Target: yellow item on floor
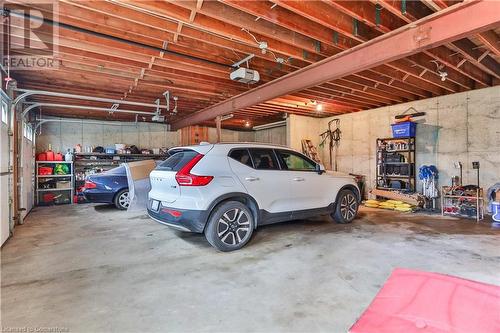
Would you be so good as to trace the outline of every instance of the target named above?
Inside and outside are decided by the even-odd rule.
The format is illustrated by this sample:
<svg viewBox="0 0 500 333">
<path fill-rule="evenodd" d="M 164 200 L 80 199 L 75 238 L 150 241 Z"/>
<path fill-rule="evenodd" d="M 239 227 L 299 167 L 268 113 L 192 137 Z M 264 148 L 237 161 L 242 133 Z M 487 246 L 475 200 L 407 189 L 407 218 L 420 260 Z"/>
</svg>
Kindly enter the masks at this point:
<svg viewBox="0 0 500 333">
<path fill-rule="evenodd" d="M 403 212 L 409 212 L 413 211 L 414 206 L 404 202 L 396 200 L 390 200 L 382 201 L 370 199 L 363 202 L 366 207 L 375 208 L 377 208 L 389 210 L 393 210 Z"/>
<path fill-rule="evenodd" d="M 367 200 L 366 199 L 365 204 L 373 204 L 377 205 L 381 203 L 377 200 Z"/>
<path fill-rule="evenodd" d="M 394 205 L 404 204 L 404 202 L 395 200 L 388 200 L 385 202 L 389 203 L 396 204 Z"/>
<path fill-rule="evenodd" d="M 366 208 L 367 207 L 374 208 L 379 208 L 379 206 L 380 205 L 376 204 L 365 203 Z"/>
</svg>

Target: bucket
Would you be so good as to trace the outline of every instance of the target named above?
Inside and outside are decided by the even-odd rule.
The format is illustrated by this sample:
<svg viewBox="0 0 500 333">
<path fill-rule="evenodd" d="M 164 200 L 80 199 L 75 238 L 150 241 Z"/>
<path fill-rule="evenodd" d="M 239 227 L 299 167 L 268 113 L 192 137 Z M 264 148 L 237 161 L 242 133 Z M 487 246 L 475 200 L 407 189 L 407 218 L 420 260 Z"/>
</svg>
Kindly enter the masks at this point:
<svg viewBox="0 0 500 333">
<path fill-rule="evenodd" d="M 393 138 L 414 137 L 415 137 L 416 133 L 416 123 L 412 122 L 400 122 L 402 123 L 392 124 L 391 126 L 392 128 Z"/>
</svg>

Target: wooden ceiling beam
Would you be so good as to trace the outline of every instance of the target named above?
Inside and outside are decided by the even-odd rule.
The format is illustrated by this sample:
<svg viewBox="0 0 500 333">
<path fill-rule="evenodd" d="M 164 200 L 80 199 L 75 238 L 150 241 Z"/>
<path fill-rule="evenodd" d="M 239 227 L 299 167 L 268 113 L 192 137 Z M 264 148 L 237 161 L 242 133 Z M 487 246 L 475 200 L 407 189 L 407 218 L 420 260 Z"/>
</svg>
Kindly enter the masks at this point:
<svg viewBox="0 0 500 333">
<path fill-rule="evenodd" d="M 176 129 L 222 115 L 237 109 L 246 107 L 287 94 L 362 71 L 387 62 L 395 62 L 402 58 L 442 44 L 448 43 L 465 36 L 487 30 L 500 23 L 497 13 L 499 3 L 487 1 L 476 1 L 463 3 L 409 25 L 347 51 L 314 64 L 254 89 L 196 113 L 194 115 L 173 124 Z M 419 31 L 428 31 L 432 28 L 432 33 L 423 38 L 419 38 Z M 456 26 L 453 30 L 448 29 L 450 25 Z M 418 44 L 414 41 L 418 39 Z"/>
<path fill-rule="evenodd" d="M 295 94 L 302 94 L 305 98 L 306 95 L 313 96 L 312 99 L 322 99 L 326 101 L 334 99 L 340 102 L 351 105 L 357 107 L 368 109 L 374 107 L 378 105 L 383 104 L 382 102 L 369 101 L 361 98 L 353 94 L 349 94 L 343 93 L 336 91 L 318 91 L 317 86 L 313 92 L 310 88 L 308 89 L 301 90 Z"/>
<path fill-rule="evenodd" d="M 358 76 L 363 79 L 368 80 L 373 82 L 373 86 L 382 89 L 395 89 L 400 90 L 404 92 L 410 93 L 418 96 L 424 98 L 432 97 L 432 93 L 429 91 L 418 87 L 407 82 L 403 82 L 394 78 L 390 77 L 382 72 L 378 72 L 374 69 L 362 72 L 362 76 Z M 356 76 L 359 74 L 354 74 L 352 75 Z"/>
<path fill-rule="evenodd" d="M 416 2 L 410 1 L 404 1 L 407 6 L 405 14 L 401 13 L 402 5 L 401 7 L 402 2 L 399 0 L 369 0 L 378 3 L 395 15 L 409 23 L 410 23 L 426 16 L 433 12 L 433 10 L 416 5 Z M 472 78 L 478 82 L 480 86 L 489 86 L 488 82 L 492 82 L 492 78 L 480 78 L 485 75 L 478 75 L 468 64 L 464 67 L 458 66 L 453 66 L 454 69 L 463 73 L 463 74 Z M 482 71 L 496 77 L 494 74 L 477 62 L 475 57 L 470 55 L 465 51 L 460 51 L 453 45 L 447 45 L 453 50 L 458 51 L 474 65 L 476 66 Z M 431 56 L 436 56 L 436 51 L 431 49 L 426 51 L 427 54 Z M 438 53 L 450 53 L 442 50 L 446 46 L 440 46 Z M 445 57 L 435 57 L 442 62 L 446 62 L 447 58 Z"/>
<path fill-rule="evenodd" d="M 397 3 L 399 6 L 399 10 L 401 10 L 401 2 L 397 2 L 393 1 L 391 6 L 389 2 L 385 2 L 386 9 L 378 3 L 374 4 L 366 1 L 341 1 L 327 0 L 329 4 L 340 9 L 344 9 L 354 17 L 359 19 L 364 18 L 366 24 L 372 26 L 377 24 L 376 16 L 373 15 L 374 9 L 377 6 L 385 9 L 380 11 L 379 16 L 379 25 L 383 31 L 393 30 L 401 26 L 406 22 L 399 17 L 406 14 L 401 14 L 397 16 L 391 15 L 386 6 L 390 6 L 394 7 Z M 478 79 L 483 75 L 473 74 L 474 70 L 470 68 L 471 66 L 467 66 L 461 69 L 448 62 L 446 57 L 439 57 L 434 53 L 428 51 L 424 51 L 423 53 L 442 63 L 446 62 L 448 67 L 450 67 L 458 73 L 474 79 L 482 86 L 489 86 L 484 83 L 490 80 L 490 83 L 492 78 L 484 80 Z M 470 86 L 470 84 L 455 76 L 455 82 L 462 85 L 466 84 Z M 407 13 L 405 17 L 408 16 L 407 22 L 417 19 L 412 13 Z M 440 7 L 438 10 L 446 8 L 447 4 L 443 1 L 440 1 Z M 428 65 L 426 62 L 418 62 L 419 65 L 424 66 Z M 420 18 L 427 13 L 421 12 L 417 14 L 421 16 L 418 17 Z M 397 18 L 398 16 L 397 23 L 390 19 L 392 18 Z"/>
<path fill-rule="evenodd" d="M 487 87 L 492 85 L 492 77 L 488 74 L 477 67 L 466 61 L 462 61 L 465 59 L 460 53 L 455 52 L 444 46 L 441 46 L 428 50 L 424 53 L 433 56 L 437 60 L 443 64 L 454 69 L 469 78 L 476 82 L 477 87 L 482 88 Z"/>
<path fill-rule="evenodd" d="M 228 0 L 221 1 L 228 6 L 235 8 L 289 30 L 302 35 L 309 36 L 317 42 L 324 43 L 337 47 L 331 44 L 335 41 L 342 46 L 337 48 L 336 53 L 340 52 L 342 49 L 349 48 L 359 43 L 355 43 L 344 35 L 338 35 L 338 31 L 332 29 L 287 9 L 277 6 L 272 7 L 272 2 L 266 1 L 250 1 Z"/>
<path fill-rule="evenodd" d="M 481 42 L 498 57 L 500 57 L 500 39 L 498 35 L 496 34 L 494 30 L 489 30 L 491 31 L 486 31 L 477 35 Z"/>
<path fill-rule="evenodd" d="M 438 61 L 424 53 L 415 54 L 407 58 L 411 61 L 420 69 L 427 69 L 427 73 L 434 74 L 435 78 L 440 78 L 438 71 L 438 66 L 446 65 Z M 449 80 L 462 87 L 468 90 L 474 89 L 475 85 L 475 81 L 467 77 L 458 72 L 452 67 L 447 68 L 445 67 L 441 70 L 447 73 L 446 80 Z"/>
<path fill-rule="evenodd" d="M 411 85 L 417 88 L 422 89 L 431 93 L 435 96 L 445 94 L 445 89 L 441 87 L 436 86 L 428 82 L 421 79 L 416 79 L 413 75 L 409 75 L 408 73 L 400 71 L 398 69 L 391 66 L 377 66 L 371 69 L 371 70 L 378 73 L 380 75 L 387 76 L 389 79 L 388 85 L 392 86 L 396 81 L 409 85 Z"/>
<path fill-rule="evenodd" d="M 377 37 L 380 33 L 377 33 L 361 22 L 356 21 L 351 17 L 323 2 L 317 1 L 299 1 L 277 0 L 272 1 L 280 6 L 296 13 L 322 25 L 331 29 L 339 32 L 360 43 Z"/>
<path fill-rule="evenodd" d="M 282 29 L 273 25 L 267 25 L 262 22 L 256 22 L 252 16 L 224 5 L 215 1 L 206 1 L 191 25 L 199 29 L 237 40 L 251 46 L 257 46 L 256 42 L 252 36 L 241 29 L 243 27 L 249 30 L 257 40 L 261 41 L 265 40 L 268 44 L 268 49 L 285 58 L 291 57 L 301 60 L 304 56 L 304 50 L 309 52 L 308 57 L 313 61 L 321 60 L 325 56 L 319 56 L 311 52 L 315 51 L 315 45 L 314 40 L 308 37 L 295 34 L 286 29 Z M 178 14 L 178 10 L 186 10 L 190 12 L 195 6 L 195 1 L 178 1 L 174 3 L 145 1 L 137 2 L 126 0 L 127 5 L 154 13 L 177 20 L 186 22 L 186 18 Z M 282 41 L 294 38 L 294 43 L 288 44 Z M 234 26 L 235 22 L 240 26 Z M 258 27 L 259 32 L 255 31 Z"/>
<path fill-rule="evenodd" d="M 311 102 L 310 96 L 304 96 L 304 94 L 300 92 L 290 94 L 271 100 L 273 101 L 277 100 L 278 101 L 280 100 L 288 102 L 292 101 L 292 103 L 306 106 L 313 107 L 310 102 Z M 338 110 L 345 112 L 348 112 L 361 109 L 361 108 L 355 106 L 350 103 L 347 103 L 342 101 L 329 98 L 325 99 L 320 97 L 319 100 L 328 105 L 332 108 Z"/>
<path fill-rule="evenodd" d="M 272 12 L 279 7 L 275 7 L 271 13 L 263 17 L 269 19 L 280 24 L 285 27 L 293 30 L 300 33 L 309 34 L 319 40 L 324 40 L 324 38 L 316 32 L 312 31 L 304 31 L 304 26 L 307 26 L 307 24 L 296 24 L 290 23 L 290 20 L 285 20 L 280 17 L 283 16 L 287 17 L 283 14 L 279 17 L 280 12 Z M 246 11 L 254 15 L 263 15 L 266 8 L 262 8 L 263 4 L 259 2 L 251 2 L 251 5 L 249 2 L 233 1 L 229 1 L 229 3 L 236 7 Z M 404 65 L 400 64 L 399 70 L 406 71 L 412 71 Z M 349 41 L 343 45 L 336 45 L 344 49 L 348 48 Z M 333 46 L 333 38 L 325 42 Z M 297 10 L 296 11 L 301 14 L 303 13 Z M 417 81 L 420 77 L 416 77 Z M 390 97 L 394 99 L 394 96 Z M 352 45 L 352 40 L 351 43 L 350 45 Z"/>
<path fill-rule="evenodd" d="M 134 24 L 138 24 L 148 27 L 152 26 L 151 22 L 156 23 L 156 30 L 169 32 L 173 36 L 177 31 L 177 24 L 173 22 L 164 19 L 160 19 L 156 16 L 134 10 L 121 6 L 110 3 L 102 2 L 94 2 L 77 3 L 80 7 L 73 7 L 72 11 L 73 15 L 81 19 L 84 18 L 92 23 L 92 17 L 99 14 L 107 16 L 115 16 L 114 28 L 127 31 L 129 25 Z M 274 57 L 269 53 L 263 55 L 255 44 L 251 46 L 230 40 L 225 37 L 205 32 L 187 25 L 183 25 L 182 30 L 179 34 L 178 38 L 181 36 L 228 49 L 232 51 L 236 50 L 242 54 L 236 56 L 243 56 L 253 52 L 259 58 L 265 59 L 275 62 Z M 300 61 L 296 60 L 295 63 L 301 67 L 305 66 Z M 138 21 L 138 17 L 144 21 Z M 217 53 L 217 50 L 211 53 Z"/>
<path fill-rule="evenodd" d="M 500 64 L 497 62 L 486 53 L 484 52 L 490 52 L 488 48 L 483 48 L 481 49 L 468 39 L 461 39 L 450 44 L 450 46 L 462 55 L 462 56 L 482 70 L 495 77 L 500 80 Z"/>
<path fill-rule="evenodd" d="M 346 93 L 349 92 L 353 94 L 360 95 L 377 102 L 388 103 L 399 103 L 404 101 L 403 97 L 396 96 L 382 90 L 375 89 L 362 83 L 361 84 L 361 80 L 357 80 L 351 76 L 350 80 L 348 77 L 346 77 L 327 83 L 330 85 L 336 86 L 337 88 L 342 87 L 346 87 L 348 88 L 341 91 Z"/>
<path fill-rule="evenodd" d="M 406 24 L 406 22 L 398 17 L 390 14 L 391 13 L 383 9 L 383 7 L 378 4 L 374 4 L 367 1 L 349 1 L 325 0 L 326 3 L 353 18 L 364 23 L 368 26 L 381 32 L 384 33 L 394 30 Z"/>
</svg>

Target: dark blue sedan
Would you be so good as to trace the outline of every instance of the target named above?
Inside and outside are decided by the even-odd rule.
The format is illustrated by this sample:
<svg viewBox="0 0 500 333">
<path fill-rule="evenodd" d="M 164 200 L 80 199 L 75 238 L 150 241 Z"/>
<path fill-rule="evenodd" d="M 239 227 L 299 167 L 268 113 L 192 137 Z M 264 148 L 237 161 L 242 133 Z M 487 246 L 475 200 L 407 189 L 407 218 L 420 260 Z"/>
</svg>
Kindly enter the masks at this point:
<svg viewBox="0 0 500 333">
<path fill-rule="evenodd" d="M 91 175 L 86 177 L 83 193 L 87 201 L 97 203 L 111 203 L 121 210 L 126 210 L 128 207 L 130 202 L 129 197 L 129 192 L 126 171 L 124 166 L 120 166 L 99 174 Z"/>
</svg>

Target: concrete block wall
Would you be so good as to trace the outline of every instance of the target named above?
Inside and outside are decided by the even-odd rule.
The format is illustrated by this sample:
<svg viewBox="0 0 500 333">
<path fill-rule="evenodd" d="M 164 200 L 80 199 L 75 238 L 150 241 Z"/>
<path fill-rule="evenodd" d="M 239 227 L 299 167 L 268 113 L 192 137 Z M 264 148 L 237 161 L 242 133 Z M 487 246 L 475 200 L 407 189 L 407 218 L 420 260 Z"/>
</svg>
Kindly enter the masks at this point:
<svg viewBox="0 0 500 333">
<path fill-rule="evenodd" d="M 84 149 L 87 146 L 112 146 L 116 143 L 121 143 L 129 145 L 135 145 L 140 148 L 153 149 L 151 148 L 170 147 L 177 145 L 178 141 L 178 133 L 169 131 L 165 124 L 144 123 L 110 122 L 100 124 L 78 123 L 50 122 L 43 124 L 41 130 L 41 134 L 36 137 L 36 148 L 37 152 L 43 151 L 48 149 L 50 143 L 52 146 L 52 150 L 56 152 L 60 151 L 65 152 L 69 148 L 74 148 L 77 144 L 81 144 Z"/>
<path fill-rule="evenodd" d="M 79 144 L 84 148 L 88 146 L 112 146 L 116 143 L 122 143 L 128 145 L 135 145 L 140 148 L 150 149 L 164 147 L 171 147 L 179 145 L 180 139 L 180 131 L 169 131 L 165 124 L 146 123 L 114 122 L 109 121 L 101 124 L 50 122 L 42 125 L 41 134 L 36 137 L 36 152 L 46 151 L 50 144 L 55 152 L 66 152 L 68 148 L 72 148 Z M 266 130 L 252 131 L 238 131 L 222 129 L 222 142 L 262 142 L 286 145 L 286 126 Z M 208 128 L 208 142 L 216 142 L 217 137 L 215 128 Z"/>
<path fill-rule="evenodd" d="M 394 116 L 402 113 L 412 106 L 417 111 L 426 112 L 426 116 L 417 121 L 417 171 L 422 164 L 435 165 L 440 173 L 439 185 L 449 185 L 452 177 L 460 173 L 454 166 L 455 161 L 462 162 L 464 169 L 463 184 L 476 184 L 476 171 L 472 169 L 472 161 L 481 162 L 480 177 L 480 184 L 485 190 L 490 186 L 500 181 L 500 86 L 488 88 L 438 97 L 339 116 L 342 135 L 337 157 L 338 171 L 366 175 L 368 188 L 373 188 L 375 184 L 376 165 L 376 139 L 392 136 L 390 124 L 394 122 Z M 319 119 L 295 116 L 290 118 L 289 132 L 288 137 L 293 148 L 301 150 L 300 139 L 318 137 L 320 133 L 327 129 L 327 123 L 334 117 Z M 323 162 L 327 168 L 332 168 L 328 164 L 328 147 L 319 150 Z M 421 182 L 417 182 L 417 189 L 421 190 Z"/>
</svg>

